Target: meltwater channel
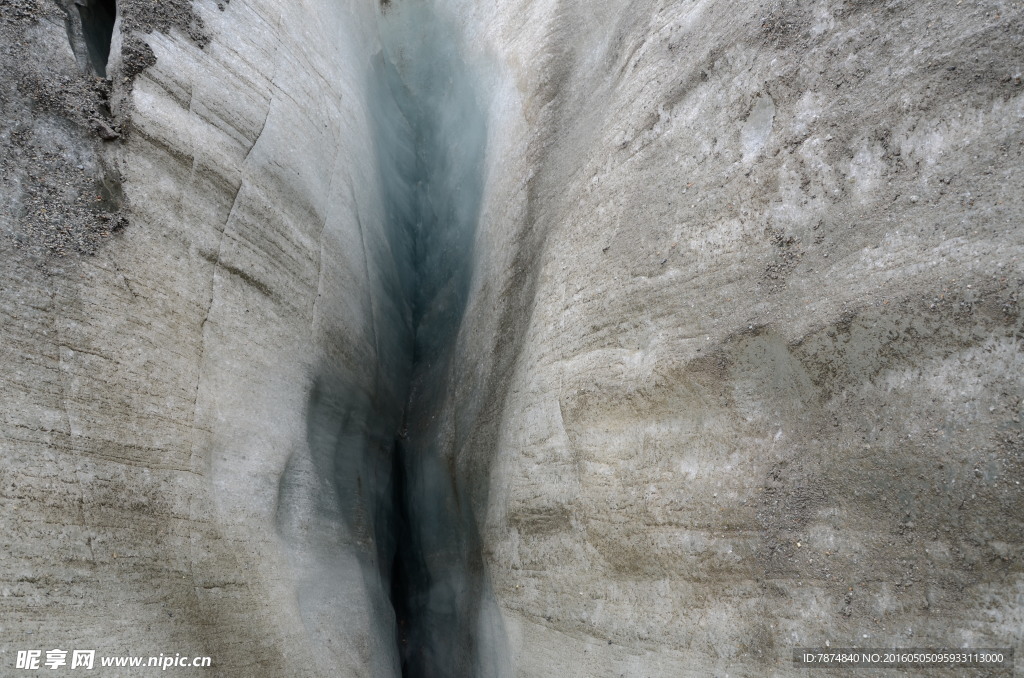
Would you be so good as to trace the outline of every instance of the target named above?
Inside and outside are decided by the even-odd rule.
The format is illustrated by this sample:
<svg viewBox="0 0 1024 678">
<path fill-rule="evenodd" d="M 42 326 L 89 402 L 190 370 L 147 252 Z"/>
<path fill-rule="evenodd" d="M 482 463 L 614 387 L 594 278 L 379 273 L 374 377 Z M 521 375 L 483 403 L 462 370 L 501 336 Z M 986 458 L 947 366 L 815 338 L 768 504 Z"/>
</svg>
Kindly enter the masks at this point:
<svg viewBox="0 0 1024 678">
<path fill-rule="evenodd" d="M 313 473 L 322 489 L 313 512 L 334 517 L 353 538 L 370 545 L 358 559 L 374 621 L 369 625 L 392 639 L 375 639 L 391 657 L 378 671 L 415 678 L 495 676 L 493 653 L 482 651 L 475 630 L 485 589 L 474 520 L 453 467 L 444 460 L 438 410 L 444 400 L 456 337 L 465 311 L 472 271 L 473 245 L 480 211 L 487 132 L 484 103 L 461 49 L 457 26 L 428 0 L 388 0 L 379 7 L 380 50 L 373 58 L 367 80 L 367 98 L 377 164 L 383 235 L 366 268 L 385 271 L 373 285 L 372 319 L 377 360 L 374 388 L 355 388 L 343 371 L 327 366 L 317 375 L 308 403 L 307 430 Z M 294 469 L 282 481 L 282 506 L 293 506 L 299 472 Z M 341 539 L 323 532 L 313 551 L 344 547 Z M 296 517 L 278 513 L 282 533 L 295 532 Z M 330 566 L 324 574 L 345 586 L 344 566 Z M 322 602 L 312 592 L 302 604 L 311 616 Z"/>
</svg>

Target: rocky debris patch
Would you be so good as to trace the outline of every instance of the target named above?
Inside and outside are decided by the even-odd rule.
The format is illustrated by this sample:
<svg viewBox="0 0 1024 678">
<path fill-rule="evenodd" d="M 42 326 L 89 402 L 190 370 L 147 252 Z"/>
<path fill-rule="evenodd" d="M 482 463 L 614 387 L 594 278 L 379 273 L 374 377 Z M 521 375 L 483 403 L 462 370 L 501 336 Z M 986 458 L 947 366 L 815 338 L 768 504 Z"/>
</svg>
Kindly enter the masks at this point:
<svg viewBox="0 0 1024 678">
<path fill-rule="evenodd" d="M 775 256 L 773 261 L 767 265 L 760 281 L 761 285 L 769 291 L 778 291 L 784 288 L 788 277 L 796 268 L 803 254 L 800 244 L 794 236 L 785 233 L 779 229 L 768 227 L 764 233 L 775 247 Z"/>
<path fill-rule="evenodd" d="M 124 84 L 129 85 L 143 71 L 156 63 L 156 58 L 150 46 L 137 35 L 129 35 L 124 41 L 121 54 L 122 62 L 121 71 Z"/>
<path fill-rule="evenodd" d="M 163 0 L 159 3 L 148 0 L 121 0 L 122 29 L 126 34 L 135 33 L 143 34 L 157 31 L 168 34 L 175 30 L 180 31 L 202 49 L 210 40 L 203 21 L 193 10 L 191 0 Z M 225 4 L 230 0 L 225 0 L 217 6 Z"/>
<path fill-rule="evenodd" d="M 117 163 L 118 145 L 131 135 L 130 91 L 135 78 L 157 60 L 144 35 L 155 31 L 168 34 L 181 33 L 202 49 L 210 39 L 205 26 L 189 0 L 167 0 L 156 3 L 145 0 L 119 0 L 122 37 L 120 68 L 114 79 L 96 77 L 74 48 L 82 28 L 73 1 L 0 0 L 0 66 L 8 75 L 0 101 L 0 141 L 5 149 L 0 157 L 0 200 L 7 208 L 0 218 L 0 229 L 20 247 L 37 248 L 51 254 L 94 253 L 103 242 L 128 224 Z M 71 42 L 77 63 L 58 47 L 65 39 Z M 221 10 L 228 0 L 218 4 Z"/>
<path fill-rule="evenodd" d="M 9 24 L 25 24 L 34 22 L 35 18 L 36 3 L 35 0 L 3 0 L 0 4 L 0 23 Z"/>
<path fill-rule="evenodd" d="M 8 151 L 0 163 L 0 171 L 4 178 L 1 190 L 14 198 L 9 231 L 18 245 L 44 248 L 53 254 L 94 253 L 102 241 L 127 225 L 127 217 L 121 214 L 119 182 L 106 179 L 112 170 L 103 166 L 95 154 L 74 148 L 81 139 L 79 129 L 59 126 L 60 121 L 50 118 L 38 126 L 25 125 L 13 130 L 3 130 Z"/>
<path fill-rule="evenodd" d="M 94 253 L 103 241 L 128 224 L 123 209 L 120 174 L 107 146 L 121 136 L 121 127 L 111 111 L 112 82 L 84 73 L 69 55 L 53 48 L 65 37 L 65 15 L 59 5 L 22 0 L 0 1 L 0 67 L 8 74 L 0 101 L 0 143 L 4 150 L 0 157 L 0 198 L 7 209 L 0 219 L 0 228 L 18 247 L 41 250 L 51 254 Z"/>
</svg>

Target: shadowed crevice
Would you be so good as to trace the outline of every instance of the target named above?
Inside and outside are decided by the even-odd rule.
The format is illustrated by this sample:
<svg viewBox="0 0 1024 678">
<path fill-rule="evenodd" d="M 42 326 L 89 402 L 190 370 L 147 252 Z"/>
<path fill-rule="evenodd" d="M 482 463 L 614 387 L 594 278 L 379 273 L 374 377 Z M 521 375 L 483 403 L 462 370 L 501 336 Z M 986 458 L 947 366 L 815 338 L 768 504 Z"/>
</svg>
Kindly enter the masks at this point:
<svg viewBox="0 0 1024 678">
<path fill-rule="evenodd" d="M 354 608 L 338 609 L 357 596 L 340 590 L 358 579 L 369 620 L 380 654 L 370 657 L 375 675 L 414 678 L 465 678 L 494 675 L 493 658 L 481 656 L 477 634 L 486 587 L 469 490 L 453 459 L 455 444 L 445 424 L 450 407 L 455 347 L 468 301 L 484 177 L 486 118 L 472 72 L 459 47 L 457 24 L 438 15 L 431 3 L 393 0 L 378 14 L 382 49 L 372 57 L 365 87 L 377 170 L 374 186 L 354 186 L 355 194 L 379 200 L 380 219 L 359 218 L 368 289 L 362 303 L 370 346 L 354 347 L 346 335 L 327 351 L 330 357 L 315 369 L 307 405 L 308 455 L 296 451 L 279 483 L 277 526 L 304 569 L 299 598 L 304 621 L 313 633 L 329 639 L 326 622 L 344 637 Z"/>
<path fill-rule="evenodd" d="M 483 587 L 475 523 L 455 466 L 443 413 L 449 394 L 454 349 L 467 305 L 483 185 L 486 124 L 472 72 L 461 56 L 456 26 L 425 3 L 393 2 L 381 19 L 382 51 L 375 60 L 372 82 L 376 142 L 387 224 L 392 251 L 409 259 L 401 289 L 412 317 L 412 356 L 401 434 L 394 444 L 393 504 L 395 557 L 381 576 L 388 579 L 403 677 L 409 678 L 455 678 L 479 675 L 481 662 L 475 636 Z"/>
<path fill-rule="evenodd" d="M 105 78 L 117 12 L 116 0 L 77 0 L 76 4 L 81 20 L 83 38 L 86 46 L 90 65 L 96 74 Z"/>
</svg>

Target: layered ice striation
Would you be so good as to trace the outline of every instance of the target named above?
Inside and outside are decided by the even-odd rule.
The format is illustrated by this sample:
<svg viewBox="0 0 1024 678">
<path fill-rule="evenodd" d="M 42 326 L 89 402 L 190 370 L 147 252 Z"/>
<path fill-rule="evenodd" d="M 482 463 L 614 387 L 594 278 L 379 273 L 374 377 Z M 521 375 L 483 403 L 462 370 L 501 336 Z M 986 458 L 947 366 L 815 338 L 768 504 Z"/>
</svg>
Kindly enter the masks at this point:
<svg viewBox="0 0 1024 678">
<path fill-rule="evenodd" d="M 339 549 L 354 553 L 373 627 L 390 636 L 391 649 L 376 647 L 385 658 L 376 663 L 375 673 L 415 677 L 492 675 L 475 636 L 484 588 L 474 521 L 467 501 L 460 501 L 459 476 L 446 460 L 440 408 L 445 400 L 454 347 L 466 306 L 472 272 L 473 248 L 483 189 L 486 117 L 473 73 L 461 52 L 457 25 L 426 0 L 394 0 L 380 6 L 380 51 L 374 56 L 368 82 L 368 103 L 377 160 L 381 224 L 360 224 L 363 232 L 379 227 L 383 233 L 371 233 L 367 269 L 383 272 L 371 281 L 373 331 L 377 361 L 371 388 L 359 387 L 350 370 L 323 368 L 310 395 L 307 418 L 311 465 L 297 458 L 282 480 L 278 518 L 284 536 L 296 535 L 308 521 L 341 525 L 342 536 L 321 528 L 315 550 Z M 353 585 L 351 562 L 323 557 L 333 564 L 324 575 L 339 585 Z M 311 584 L 302 606 L 307 619 L 326 598 Z M 314 485 L 316 498 L 296 499 Z M 302 518 L 294 507 L 308 503 Z M 353 542 L 373 545 L 369 548 L 350 548 Z"/>
</svg>

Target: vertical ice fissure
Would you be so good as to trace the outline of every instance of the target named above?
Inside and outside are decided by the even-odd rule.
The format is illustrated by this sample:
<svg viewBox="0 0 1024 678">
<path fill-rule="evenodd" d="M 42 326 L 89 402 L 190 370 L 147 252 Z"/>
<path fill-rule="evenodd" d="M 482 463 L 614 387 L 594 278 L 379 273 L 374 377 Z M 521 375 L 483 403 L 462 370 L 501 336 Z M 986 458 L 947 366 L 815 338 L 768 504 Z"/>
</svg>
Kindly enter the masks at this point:
<svg viewBox="0 0 1024 678">
<path fill-rule="evenodd" d="M 385 214 L 396 255 L 410 257 L 402 289 L 412 317 L 412 366 L 401 431 L 394 445 L 390 539 L 396 548 L 387 574 L 395 616 L 403 676 L 414 678 L 434 676 L 472 676 L 477 669 L 473 633 L 480 587 L 474 583 L 472 518 L 459 500 L 459 480 L 449 461 L 441 412 L 447 397 L 447 384 L 454 345 L 467 302 L 474 239 L 480 207 L 486 126 L 470 71 L 461 56 L 454 22 L 447 22 L 430 3 L 392 3 L 384 9 L 380 22 L 383 51 L 375 67 L 376 90 L 384 100 L 377 101 L 377 144 L 382 171 Z"/>
<path fill-rule="evenodd" d="M 279 483 L 277 524 L 303 576 L 297 582 L 299 609 L 308 628 L 328 645 L 335 635 L 356 638 L 360 627 L 374 629 L 378 636 L 368 639 L 368 661 L 375 675 L 460 678 L 493 674 L 476 638 L 485 586 L 470 503 L 459 499 L 467 487 L 452 459 L 460 442 L 451 432 L 453 356 L 469 293 L 475 236 L 483 189 L 486 118 L 474 75 L 460 48 L 458 22 L 448 20 L 430 0 L 394 0 L 378 8 L 379 46 L 367 72 L 365 107 L 376 167 L 354 182 L 353 198 L 370 294 L 362 301 L 340 301 L 365 319 L 365 344 L 338 343 L 315 370 L 306 415 L 308 449 L 293 453 Z M 351 623 L 351 609 L 366 609 L 365 623 Z"/>
</svg>

